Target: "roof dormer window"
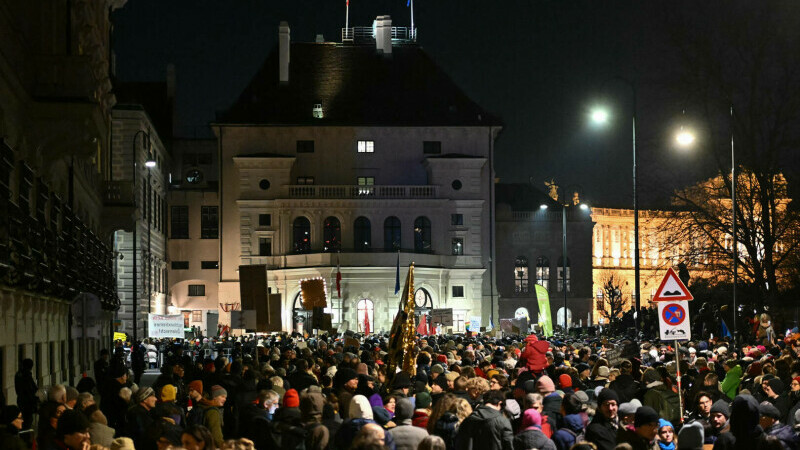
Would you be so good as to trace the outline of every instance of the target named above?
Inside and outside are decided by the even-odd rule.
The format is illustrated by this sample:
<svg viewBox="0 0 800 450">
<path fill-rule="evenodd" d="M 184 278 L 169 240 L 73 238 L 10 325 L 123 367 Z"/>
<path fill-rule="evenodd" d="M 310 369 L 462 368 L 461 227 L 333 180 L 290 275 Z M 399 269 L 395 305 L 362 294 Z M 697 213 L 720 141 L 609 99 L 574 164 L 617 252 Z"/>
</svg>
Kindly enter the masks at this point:
<svg viewBox="0 0 800 450">
<path fill-rule="evenodd" d="M 318 104 L 314 104 L 312 114 L 314 118 L 321 119 L 324 117 L 323 108 L 321 103 L 316 103 Z"/>
</svg>

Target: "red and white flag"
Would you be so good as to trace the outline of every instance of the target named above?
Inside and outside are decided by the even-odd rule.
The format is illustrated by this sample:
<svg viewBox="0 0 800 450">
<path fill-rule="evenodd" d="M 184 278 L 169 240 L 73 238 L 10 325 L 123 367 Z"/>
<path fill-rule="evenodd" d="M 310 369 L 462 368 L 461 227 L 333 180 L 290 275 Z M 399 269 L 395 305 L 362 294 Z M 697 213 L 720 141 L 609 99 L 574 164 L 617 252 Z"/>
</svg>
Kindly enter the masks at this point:
<svg viewBox="0 0 800 450">
<path fill-rule="evenodd" d="M 425 316 L 424 314 L 420 316 L 420 321 L 417 327 L 416 332 L 421 335 L 428 335 L 428 329 L 426 315 Z"/>
<path fill-rule="evenodd" d="M 370 323 L 368 314 L 368 310 L 365 309 L 364 318 L 364 333 L 366 334 L 370 334 Z"/>
</svg>

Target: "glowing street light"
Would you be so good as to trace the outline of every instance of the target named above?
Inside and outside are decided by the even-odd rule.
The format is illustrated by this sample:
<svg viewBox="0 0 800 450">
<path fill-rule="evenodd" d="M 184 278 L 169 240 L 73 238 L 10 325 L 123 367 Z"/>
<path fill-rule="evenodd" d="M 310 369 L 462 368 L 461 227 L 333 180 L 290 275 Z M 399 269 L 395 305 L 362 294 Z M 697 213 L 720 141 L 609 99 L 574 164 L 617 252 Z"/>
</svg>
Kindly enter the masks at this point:
<svg viewBox="0 0 800 450">
<path fill-rule="evenodd" d="M 607 123 L 609 116 L 608 112 L 603 109 L 595 109 L 591 114 L 591 119 L 594 123 L 599 124 L 603 124 Z"/>
<path fill-rule="evenodd" d="M 682 129 L 676 134 L 676 141 L 680 147 L 686 148 L 692 145 L 695 141 L 695 135 L 690 131 Z"/>
</svg>

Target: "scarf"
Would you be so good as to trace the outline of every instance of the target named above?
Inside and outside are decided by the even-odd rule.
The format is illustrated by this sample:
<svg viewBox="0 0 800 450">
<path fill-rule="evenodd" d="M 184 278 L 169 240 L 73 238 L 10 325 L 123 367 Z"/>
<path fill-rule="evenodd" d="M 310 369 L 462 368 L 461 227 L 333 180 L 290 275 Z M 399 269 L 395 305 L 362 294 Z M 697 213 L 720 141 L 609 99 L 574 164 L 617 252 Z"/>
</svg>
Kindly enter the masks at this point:
<svg viewBox="0 0 800 450">
<path fill-rule="evenodd" d="M 673 442 L 667 444 L 661 441 L 657 441 L 658 444 L 661 450 L 675 450 L 676 448 L 675 444 L 673 439 Z"/>
</svg>

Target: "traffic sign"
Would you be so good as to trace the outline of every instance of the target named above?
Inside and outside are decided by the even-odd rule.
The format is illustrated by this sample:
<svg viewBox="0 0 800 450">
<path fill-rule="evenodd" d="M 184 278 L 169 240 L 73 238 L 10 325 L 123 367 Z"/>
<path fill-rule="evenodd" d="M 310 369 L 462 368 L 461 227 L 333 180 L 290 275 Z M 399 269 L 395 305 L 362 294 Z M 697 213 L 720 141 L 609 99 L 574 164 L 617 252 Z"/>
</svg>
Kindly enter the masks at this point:
<svg viewBox="0 0 800 450">
<path fill-rule="evenodd" d="M 686 286 L 684 284 L 678 277 L 675 271 L 671 268 L 669 268 L 652 300 L 653 302 L 693 300 L 693 297 Z"/>
<path fill-rule="evenodd" d="M 660 338 L 663 340 L 686 340 L 690 339 L 689 307 L 687 299 L 680 301 L 672 301 L 670 302 L 662 301 L 658 303 L 658 312 L 660 328 Z"/>
</svg>

